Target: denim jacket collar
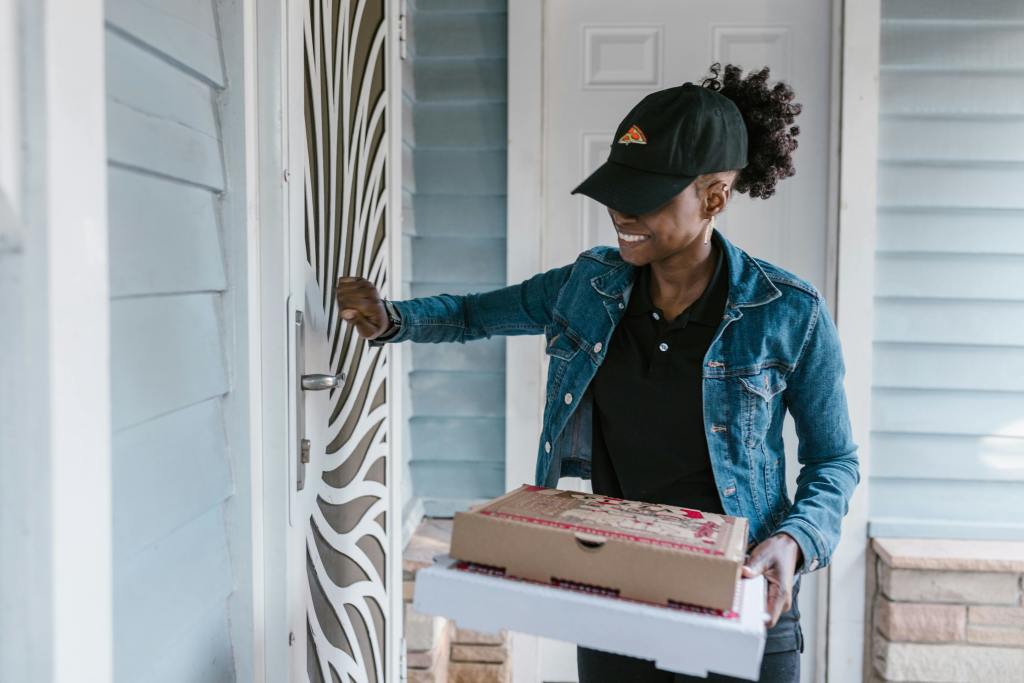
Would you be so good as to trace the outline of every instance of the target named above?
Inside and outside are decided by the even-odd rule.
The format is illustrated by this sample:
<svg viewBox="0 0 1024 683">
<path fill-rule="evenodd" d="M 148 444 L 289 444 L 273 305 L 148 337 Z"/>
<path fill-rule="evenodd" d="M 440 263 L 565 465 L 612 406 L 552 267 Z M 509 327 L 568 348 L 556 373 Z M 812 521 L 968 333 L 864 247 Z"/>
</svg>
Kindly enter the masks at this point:
<svg viewBox="0 0 1024 683">
<path fill-rule="evenodd" d="M 757 262 L 745 252 L 736 247 L 716 229 L 711 236 L 723 250 L 730 278 L 727 308 L 736 308 L 760 306 L 778 298 L 783 295 Z M 609 298 L 628 297 L 634 278 L 635 268 L 623 260 L 617 249 L 607 249 L 593 254 L 612 269 L 590 279 L 591 285 L 600 294 Z"/>
</svg>

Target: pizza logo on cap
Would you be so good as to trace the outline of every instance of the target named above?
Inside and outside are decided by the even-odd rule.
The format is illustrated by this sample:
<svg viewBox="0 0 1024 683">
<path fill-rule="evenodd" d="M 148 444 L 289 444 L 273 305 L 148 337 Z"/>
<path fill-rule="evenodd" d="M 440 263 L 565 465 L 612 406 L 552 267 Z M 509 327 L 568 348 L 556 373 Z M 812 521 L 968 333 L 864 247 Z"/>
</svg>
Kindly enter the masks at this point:
<svg viewBox="0 0 1024 683">
<path fill-rule="evenodd" d="M 647 144 L 647 138 L 641 129 L 636 125 L 632 125 L 628 131 L 618 139 L 618 144 Z"/>
</svg>

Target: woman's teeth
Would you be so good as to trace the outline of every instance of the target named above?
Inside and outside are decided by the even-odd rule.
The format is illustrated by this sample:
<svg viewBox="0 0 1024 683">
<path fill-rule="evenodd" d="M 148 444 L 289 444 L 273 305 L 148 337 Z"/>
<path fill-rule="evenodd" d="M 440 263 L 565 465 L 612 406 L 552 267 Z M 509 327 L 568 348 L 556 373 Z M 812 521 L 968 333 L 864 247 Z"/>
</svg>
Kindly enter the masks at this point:
<svg viewBox="0 0 1024 683">
<path fill-rule="evenodd" d="M 643 241 L 649 238 L 649 235 L 629 234 L 621 232 L 617 232 L 618 238 L 625 242 L 638 242 Z"/>
</svg>

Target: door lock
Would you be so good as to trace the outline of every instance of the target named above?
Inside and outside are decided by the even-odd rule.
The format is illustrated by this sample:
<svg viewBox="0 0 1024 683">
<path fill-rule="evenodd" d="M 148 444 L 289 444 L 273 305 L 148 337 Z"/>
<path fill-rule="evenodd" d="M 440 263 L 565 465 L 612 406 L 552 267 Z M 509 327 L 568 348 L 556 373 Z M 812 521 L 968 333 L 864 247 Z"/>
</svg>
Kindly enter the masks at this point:
<svg viewBox="0 0 1024 683">
<path fill-rule="evenodd" d="M 295 336 L 295 375 L 298 379 L 297 384 L 296 426 L 298 447 L 295 487 L 300 491 L 304 489 L 306 481 L 306 467 L 311 461 L 311 441 L 306 435 L 306 414 L 305 399 L 302 392 L 332 390 L 343 386 L 347 375 L 343 372 L 336 374 L 305 374 L 305 329 L 306 321 L 302 310 L 296 310 L 294 314 Z"/>
</svg>

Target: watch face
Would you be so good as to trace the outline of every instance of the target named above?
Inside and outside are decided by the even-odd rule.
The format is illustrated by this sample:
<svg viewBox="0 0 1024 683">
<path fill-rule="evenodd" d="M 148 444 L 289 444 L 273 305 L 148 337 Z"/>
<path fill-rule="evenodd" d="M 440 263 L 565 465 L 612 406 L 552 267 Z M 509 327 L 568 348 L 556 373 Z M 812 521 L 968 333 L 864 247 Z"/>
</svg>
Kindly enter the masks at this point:
<svg viewBox="0 0 1024 683">
<path fill-rule="evenodd" d="M 396 325 L 400 323 L 400 318 L 398 314 L 396 309 L 390 300 L 384 300 L 384 305 L 389 319 L 391 323 Z"/>
</svg>

